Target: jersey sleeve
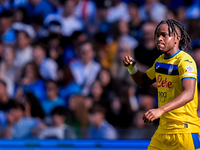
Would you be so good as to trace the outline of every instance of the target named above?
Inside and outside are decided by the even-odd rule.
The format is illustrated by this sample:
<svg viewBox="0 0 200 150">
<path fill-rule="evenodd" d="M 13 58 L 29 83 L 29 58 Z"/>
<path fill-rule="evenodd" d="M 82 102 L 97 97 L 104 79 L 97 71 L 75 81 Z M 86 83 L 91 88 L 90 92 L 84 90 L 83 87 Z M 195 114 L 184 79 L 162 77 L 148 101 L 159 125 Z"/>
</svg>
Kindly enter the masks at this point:
<svg viewBox="0 0 200 150">
<path fill-rule="evenodd" d="M 196 80 L 197 80 L 197 69 L 195 61 L 191 58 L 193 57 L 186 57 L 188 58 L 183 58 L 182 62 L 181 63 L 179 67 L 178 65 L 178 69 L 181 80 L 187 79 L 188 78 L 192 78 Z"/>
<path fill-rule="evenodd" d="M 155 72 L 155 64 L 154 62 L 153 66 L 146 71 L 147 76 L 152 80 L 156 77 Z"/>
</svg>

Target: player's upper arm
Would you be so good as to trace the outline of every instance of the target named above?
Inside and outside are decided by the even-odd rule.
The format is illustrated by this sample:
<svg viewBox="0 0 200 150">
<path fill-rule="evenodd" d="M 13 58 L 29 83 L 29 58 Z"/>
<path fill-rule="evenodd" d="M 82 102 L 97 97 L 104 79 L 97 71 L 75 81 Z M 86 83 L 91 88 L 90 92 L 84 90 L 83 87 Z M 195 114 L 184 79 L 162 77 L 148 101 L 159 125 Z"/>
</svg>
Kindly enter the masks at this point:
<svg viewBox="0 0 200 150">
<path fill-rule="evenodd" d="M 187 78 L 189 79 L 185 79 L 182 81 L 183 91 L 187 92 L 187 97 L 189 101 L 192 100 L 193 100 L 195 91 L 196 84 L 196 80 L 193 78 Z"/>
<path fill-rule="evenodd" d="M 183 58 L 183 59 L 178 67 L 179 74 L 181 81 L 192 78 L 193 80 L 197 80 L 197 69 L 195 61 L 190 57 L 187 57 Z"/>
</svg>

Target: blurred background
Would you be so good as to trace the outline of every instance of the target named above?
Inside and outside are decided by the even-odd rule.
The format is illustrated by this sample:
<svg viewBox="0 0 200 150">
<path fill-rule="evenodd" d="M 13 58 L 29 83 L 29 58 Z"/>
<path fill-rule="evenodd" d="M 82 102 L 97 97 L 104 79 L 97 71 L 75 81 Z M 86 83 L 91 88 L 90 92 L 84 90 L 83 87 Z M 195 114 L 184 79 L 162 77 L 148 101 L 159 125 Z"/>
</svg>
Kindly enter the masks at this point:
<svg viewBox="0 0 200 150">
<path fill-rule="evenodd" d="M 140 89 L 135 85 L 126 69 L 122 65 L 122 60 L 126 55 L 130 55 L 137 61 L 137 65 L 140 70 L 144 72 L 153 65 L 154 61 L 160 54 L 155 45 L 154 36 L 154 31 L 157 25 L 161 20 L 168 19 L 175 19 L 180 21 L 184 25 L 192 40 L 192 45 L 193 49 L 187 51 L 196 61 L 198 69 L 198 81 L 200 81 L 200 0 L 143 0 L 0 0 L 0 118 L 0 139 L 30 139 L 34 140 L 41 139 L 79 139 L 115 139 L 130 140 L 134 139 L 139 140 L 145 139 L 149 140 L 157 128 L 159 120 L 154 121 L 151 125 L 144 125 L 142 118 L 143 115 L 148 109 L 157 107 L 157 92 L 155 84 L 145 89 Z"/>
</svg>

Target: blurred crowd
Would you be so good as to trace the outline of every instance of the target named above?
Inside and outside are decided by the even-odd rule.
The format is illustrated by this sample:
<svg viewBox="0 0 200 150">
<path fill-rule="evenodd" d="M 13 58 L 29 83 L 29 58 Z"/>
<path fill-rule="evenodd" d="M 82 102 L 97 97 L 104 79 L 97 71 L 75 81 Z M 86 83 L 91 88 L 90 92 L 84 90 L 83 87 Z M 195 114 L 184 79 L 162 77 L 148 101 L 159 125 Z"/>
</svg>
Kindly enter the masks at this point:
<svg viewBox="0 0 200 150">
<path fill-rule="evenodd" d="M 198 69 L 198 74 L 200 74 L 200 13 L 199 0 L 92 0 L 0 0 L 0 112 L 0 138 L 13 139 L 35 138 L 44 139 L 76 139 L 80 138 L 99 139 L 146 139 L 150 138 L 156 129 L 158 124 L 159 119 L 148 125 L 144 124 L 142 118 L 144 113 L 149 109 L 157 107 L 157 95 L 156 84 L 144 89 L 138 88 L 132 80 L 127 70 L 122 65 L 122 59 L 127 55 L 131 55 L 137 62 L 137 66 L 141 71 L 145 71 L 152 66 L 155 60 L 160 54 L 155 45 L 154 35 L 154 31 L 157 25 L 161 20 L 168 19 L 175 19 L 184 24 L 192 40 L 192 45 L 193 49 L 187 51 L 195 59 Z M 200 75 L 198 75 L 198 80 L 200 84 Z"/>
</svg>

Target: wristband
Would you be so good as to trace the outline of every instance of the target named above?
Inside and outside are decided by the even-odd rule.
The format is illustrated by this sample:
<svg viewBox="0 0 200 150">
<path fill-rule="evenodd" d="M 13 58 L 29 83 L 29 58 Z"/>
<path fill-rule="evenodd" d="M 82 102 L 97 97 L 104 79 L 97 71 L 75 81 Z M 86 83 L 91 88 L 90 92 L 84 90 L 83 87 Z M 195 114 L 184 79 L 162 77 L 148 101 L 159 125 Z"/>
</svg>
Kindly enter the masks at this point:
<svg viewBox="0 0 200 150">
<path fill-rule="evenodd" d="M 126 67 L 129 72 L 129 74 L 135 74 L 136 73 L 138 69 L 137 69 L 136 65 L 132 66 L 133 65 L 130 65 Z"/>
</svg>

